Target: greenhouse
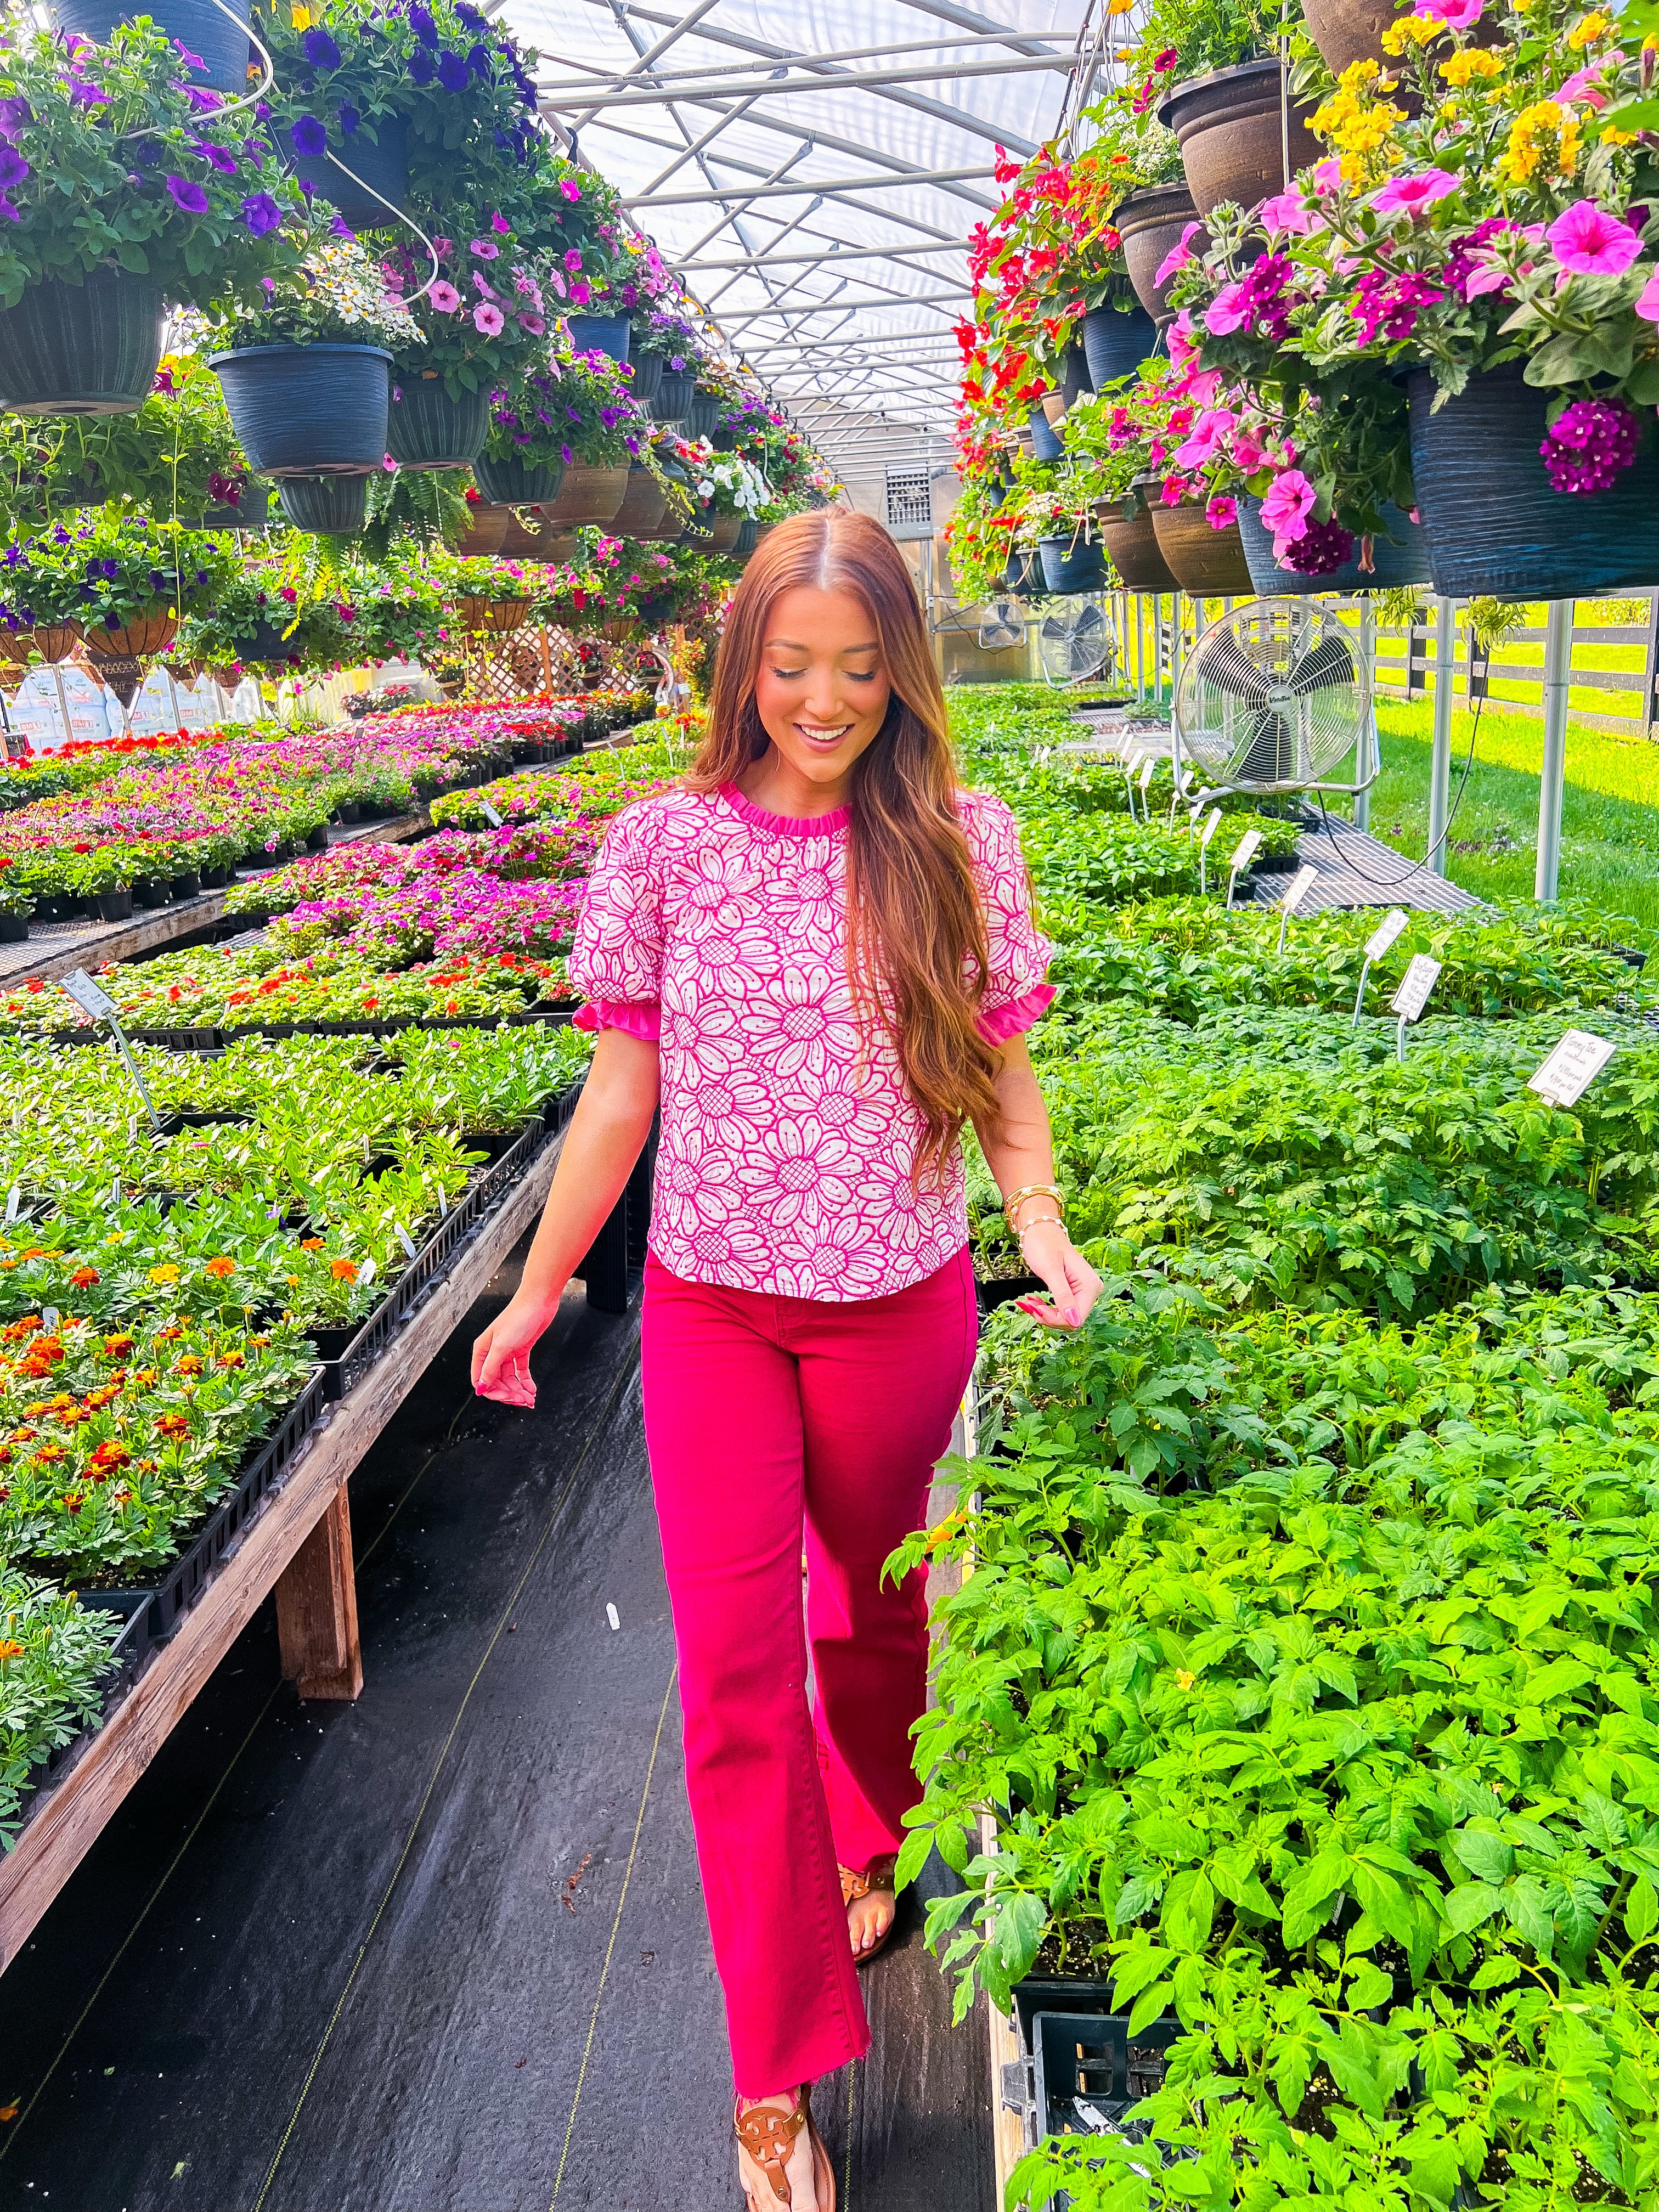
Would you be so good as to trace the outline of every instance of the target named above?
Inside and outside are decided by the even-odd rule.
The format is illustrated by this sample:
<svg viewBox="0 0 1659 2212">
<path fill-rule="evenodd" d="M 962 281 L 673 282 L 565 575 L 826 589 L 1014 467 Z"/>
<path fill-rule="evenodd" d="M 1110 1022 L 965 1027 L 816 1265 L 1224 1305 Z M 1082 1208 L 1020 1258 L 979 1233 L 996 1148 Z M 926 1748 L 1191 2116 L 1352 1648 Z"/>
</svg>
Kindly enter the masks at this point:
<svg viewBox="0 0 1659 2212">
<path fill-rule="evenodd" d="M 520 2212 L 726 2204 L 756 2212 L 1659 2212 L 1659 0 L 158 0 L 155 14 L 42 0 L 0 50 L 0 2212 Z"/>
</svg>

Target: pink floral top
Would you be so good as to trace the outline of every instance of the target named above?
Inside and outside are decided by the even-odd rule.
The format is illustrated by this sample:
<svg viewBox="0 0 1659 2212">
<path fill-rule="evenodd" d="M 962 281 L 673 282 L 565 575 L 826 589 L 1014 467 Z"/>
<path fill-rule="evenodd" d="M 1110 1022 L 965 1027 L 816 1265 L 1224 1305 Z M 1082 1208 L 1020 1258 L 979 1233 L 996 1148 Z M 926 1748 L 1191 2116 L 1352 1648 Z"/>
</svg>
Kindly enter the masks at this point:
<svg viewBox="0 0 1659 2212">
<path fill-rule="evenodd" d="M 649 1243 L 659 1261 L 683 1279 L 833 1302 L 896 1292 L 937 1271 L 966 1243 L 967 1220 L 959 1152 L 941 1190 L 914 1191 L 909 1176 L 923 1131 L 890 1037 L 860 1038 L 847 973 L 844 878 L 850 808 L 804 821 L 769 814 L 729 785 L 711 794 L 676 790 L 639 801 L 614 819 L 601 846 L 575 933 L 569 975 L 591 1001 L 575 1018 L 586 1029 L 616 1026 L 661 1044 L 661 1128 Z M 991 972 L 980 1017 L 984 1035 L 997 1044 L 1030 1027 L 1054 996 L 1043 980 L 1050 950 L 1031 922 L 1026 875 L 1012 815 L 1000 800 L 965 792 L 958 802 L 988 921 Z"/>
</svg>

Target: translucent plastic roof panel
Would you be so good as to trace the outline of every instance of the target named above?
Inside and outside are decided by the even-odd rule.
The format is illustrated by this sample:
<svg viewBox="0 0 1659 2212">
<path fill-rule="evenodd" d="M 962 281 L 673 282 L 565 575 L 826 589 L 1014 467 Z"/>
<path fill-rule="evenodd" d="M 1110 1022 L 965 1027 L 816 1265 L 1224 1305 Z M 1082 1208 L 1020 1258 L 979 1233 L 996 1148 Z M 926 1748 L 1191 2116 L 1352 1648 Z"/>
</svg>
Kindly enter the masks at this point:
<svg viewBox="0 0 1659 2212">
<path fill-rule="evenodd" d="M 1054 132 L 1091 39 L 1089 0 L 986 0 L 985 9 L 945 0 L 508 0 L 498 11 L 524 42 L 539 50 L 543 113 L 586 162 L 608 178 L 729 343 L 844 472 L 947 453 L 958 357 L 952 326 L 969 306 L 964 251 L 969 231 L 997 207 L 996 148 L 1023 157 Z"/>
</svg>

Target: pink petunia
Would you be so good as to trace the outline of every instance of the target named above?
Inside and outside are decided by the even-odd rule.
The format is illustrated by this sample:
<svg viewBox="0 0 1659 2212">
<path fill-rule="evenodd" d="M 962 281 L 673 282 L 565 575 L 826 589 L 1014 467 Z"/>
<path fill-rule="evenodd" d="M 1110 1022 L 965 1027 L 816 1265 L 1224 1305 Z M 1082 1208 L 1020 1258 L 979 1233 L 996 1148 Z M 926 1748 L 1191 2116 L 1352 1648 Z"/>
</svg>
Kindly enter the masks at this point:
<svg viewBox="0 0 1659 2212">
<path fill-rule="evenodd" d="M 1237 520 L 1237 502 L 1234 497 L 1227 495 L 1217 495 L 1211 497 L 1206 507 L 1206 519 L 1212 528 L 1219 531 L 1231 526 Z"/>
<path fill-rule="evenodd" d="M 1316 506 L 1317 495 L 1314 486 L 1300 471 L 1291 469 L 1279 473 L 1262 501 L 1260 518 L 1263 526 L 1272 532 L 1276 542 L 1292 543 L 1305 533 L 1308 519 Z"/>
<path fill-rule="evenodd" d="M 1484 0 L 1418 0 L 1416 13 L 1431 17 L 1452 30 L 1468 31 L 1479 22 L 1484 11 Z"/>
<path fill-rule="evenodd" d="M 433 284 L 428 295 L 428 301 L 435 311 L 444 314 L 453 314 L 459 309 L 462 304 L 461 295 L 453 285 L 441 280 Z"/>
<path fill-rule="evenodd" d="M 1404 212 L 1414 220 L 1436 202 L 1458 189 L 1462 181 L 1461 175 L 1435 168 L 1390 179 L 1373 198 L 1371 204 L 1379 214 L 1389 215 Z"/>
<path fill-rule="evenodd" d="M 1574 73 L 1564 82 L 1553 96 L 1562 105 L 1582 103 L 1598 112 L 1606 106 L 1607 95 L 1601 87 L 1602 61 L 1589 63 Z M 1609 56 L 1607 59 L 1622 59 L 1622 56 Z"/>
<path fill-rule="evenodd" d="M 1176 387 L 1181 396 L 1201 408 L 1212 407 L 1223 388 L 1224 379 L 1223 372 L 1214 369 L 1206 371 L 1190 371 Z"/>
<path fill-rule="evenodd" d="M 1170 250 L 1158 268 L 1153 281 L 1155 287 L 1160 287 L 1178 270 L 1188 265 L 1194 258 L 1190 247 L 1191 240 L 1202 230 L 1202 224 L 1194 220 L 1183 227 L 1178 243 Z"/>
<path fill-rule="evenodd" d="M 1199 344 L 1193 337 L 1191 310 L 1182 308 L 1172 321 L 1166 335 L 1166 342 L 1172 367 L 1178 372 L 1183 370 L 1199 350 Z"/>
<path fill-rule="evenodd" d="M 1340 157 L 1333 156 L 1321 161 L 1307 173 L 1307 180 L 1316 193 L 1322 195 L 1341 189 L 1341 164 Z"/>
<path fill-rule="evenodd" d="M 567 200 L 572 202 L 580 202 L 582 197 L 581 188 L 573 179 L 566 179 L 561 180 L 560 189 Z"/>
<path fill-rule="evenodd" d="M 1253 474 L 1265 464 L 1266 450 L 1254 432 L 1242 428 L 1235 431 L 1231 442 L 1231 454 L 1234 464 L 1247 475 Z"/>
<path fill-rule="evenodd" d="M 1659 270 L 1656 270 L 1650 277 L 1642 293 L 1634 303 L 1634 313 L 1643 319 L 1659 325 Z"/>
<path fill-rule="evenodd" d="M 486 301 L 479 304 L 474 310 L 472 319 L 475 326 L 481 333 L 493 337 L 500 334 L 504 326 L 504 318 L 499 307 Z"/>
<path fill-rule="evenodd" d="M 474 257 L 492 262 L 499 257 L 500 248 L 493 240 L 474 238 L 469 243 L 469 252 Z"/>
<path fill-rule="evenodd" d="M 1500 265 L 1486 261 L 1480 264 L 1466 282 L 1463 289 L 1466 300 L 1504 291 L 1511 282 L 1509 272 Z"/>
<path fill-rule="evenodd" d="M 1214 458 L 1238 417 L 1232 409 L 1213 409 L 1201 415 L 1188 438 L 1171 456 L 1176 465 L 1183 469 L 1195 468 Z"/>
<path fill-rule="evenodd" d="M 1231 333 L 1246 325 L 1250 319 L 1250 289 L 1247 282 L 1236 281 L 1223 287 L 1205 313 L 1204 324 L 1212 335 L 1220 336 Z"/>
<path fill-rule="evenodd" d="M 1601 210 L 1592 201 L 1581 199 L 1565 210 L 1547 228 L 1545 236 L 1561 269 L 1570 274 L 1617 276 L 1628 269 L 1641 252 L 1641 240 L 1627 224 Z"/>
<path fill-rule="evenodd" d="M 491 216 L 491 228 L 497 235 L 509 235 L 511 231 L 511 223 L 501 214 L 497 212 Z"/>
<path fill-rule="evenodd" d="M 1262 202 L 1257 211 L 1259 222 L 1270 237 L 1279 234 L 1307 234 L 1314 220 L 1303 204 L 1299 190 L 1292 189 Z"/>
<path fill-rule="evenodd" d="M 529 335 L 538 337 L 545 334 L 546 322 L 541 315 L 520 312 L 517 317 L 518 323 Z"/>
</svg>

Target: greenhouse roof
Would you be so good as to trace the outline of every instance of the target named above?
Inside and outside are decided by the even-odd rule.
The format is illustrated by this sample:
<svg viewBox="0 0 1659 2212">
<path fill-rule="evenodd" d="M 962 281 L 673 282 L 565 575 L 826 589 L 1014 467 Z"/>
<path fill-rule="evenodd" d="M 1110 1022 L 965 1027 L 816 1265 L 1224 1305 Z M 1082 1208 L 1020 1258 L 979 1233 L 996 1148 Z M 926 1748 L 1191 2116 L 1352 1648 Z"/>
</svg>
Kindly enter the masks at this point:
<svg viewBox="0 0 1659 2212">
<path fill-rule="evenodd" d="M 741 360 L 843 471 L 945 460 L 959 358 L 952 327 L 969 306 L 964 251 L 969 231 L 997 207 L 996 149 L 1022 156 L 1054 133 L 1099 63 L 1090 0 L 507 0 L 498 11 L 522 41 L 541 52 L 537 79 L 548 125 L 620 191 L 633 220 L 651 237 Z"/>
</svg>

